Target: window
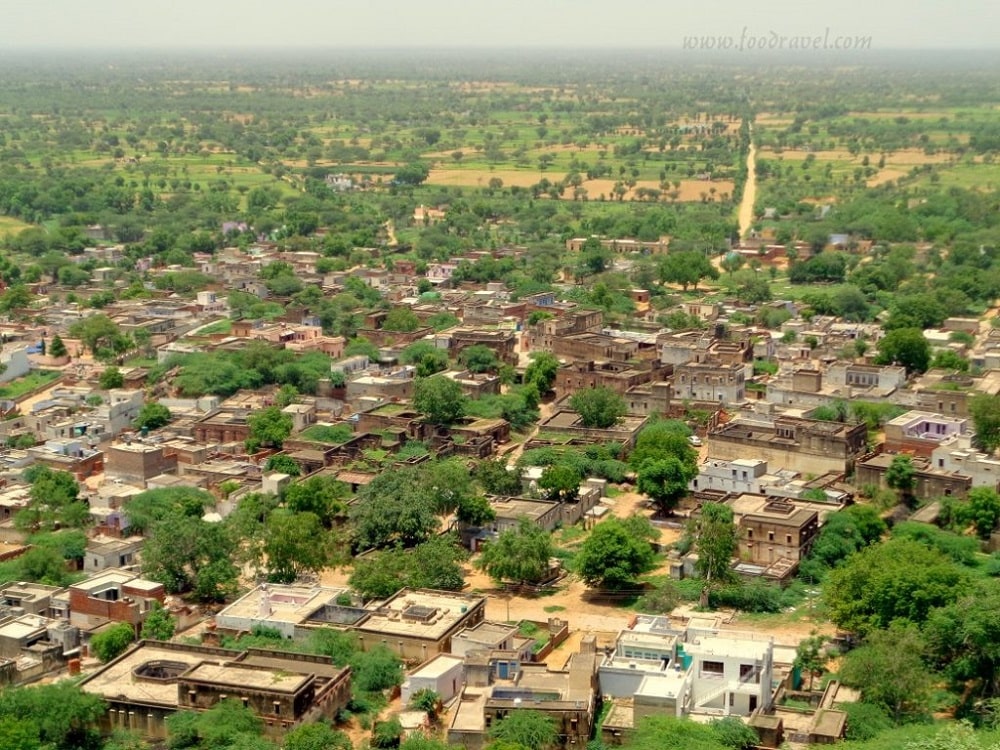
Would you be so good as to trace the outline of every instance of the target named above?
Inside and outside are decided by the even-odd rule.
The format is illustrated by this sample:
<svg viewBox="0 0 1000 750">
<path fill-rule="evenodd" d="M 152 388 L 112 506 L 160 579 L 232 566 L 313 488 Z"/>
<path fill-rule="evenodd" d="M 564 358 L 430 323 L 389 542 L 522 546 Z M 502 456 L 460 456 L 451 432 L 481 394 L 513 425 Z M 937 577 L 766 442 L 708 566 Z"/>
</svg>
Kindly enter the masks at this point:
<svg viewBox="0 0 1000 750">
<path fill-rule="evenodd" d="M 774 541 L 774 533 L 773 531 L 769 531 L 768 534 L 768 541 Z"/>
<path fill-rule="evenodd" d="M 791 534 L 787 534 L 786 537 L 786 544 L 790 544 L 789 545 L 792 543 L 792 536 Z"/>
<path fill-rule="evenodd" d="M 706 677 L 722 677 L 724 674 L 724 666 L 723 662 L 711 661 L 704 661 L 701 663 L 700 672 L 701 676 Z"/>
</svg>

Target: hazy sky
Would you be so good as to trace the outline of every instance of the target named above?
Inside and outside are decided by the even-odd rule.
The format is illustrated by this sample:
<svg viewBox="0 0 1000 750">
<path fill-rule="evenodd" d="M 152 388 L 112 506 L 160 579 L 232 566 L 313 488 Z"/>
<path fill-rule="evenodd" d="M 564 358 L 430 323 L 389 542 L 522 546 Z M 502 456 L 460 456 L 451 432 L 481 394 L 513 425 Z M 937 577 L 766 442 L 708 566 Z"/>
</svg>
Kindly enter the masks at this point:
<svg viewBox="0 0 1000 750">
<path fill-rule="evenodd" d="M 871 36 L 871 50 L 934 48 L 999 48 L 1000 0 L 842 0 L 820 3 L 813 0 L 592 0 L 351 0 L 164 0 L 4 0 L 3 46 L 105 49 L 124 47 L 301 46 L 438 46 L 642 47 L 682 50 L 685 35 L 728 35 L 736 39 L 749 35 L 798 35 Z"/>
</svg>

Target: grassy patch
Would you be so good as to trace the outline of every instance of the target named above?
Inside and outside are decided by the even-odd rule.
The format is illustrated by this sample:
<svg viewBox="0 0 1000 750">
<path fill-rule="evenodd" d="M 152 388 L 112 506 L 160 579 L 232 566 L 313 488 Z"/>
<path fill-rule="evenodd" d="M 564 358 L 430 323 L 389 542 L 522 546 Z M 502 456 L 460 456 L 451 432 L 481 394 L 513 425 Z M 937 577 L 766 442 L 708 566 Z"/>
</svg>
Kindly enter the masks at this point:
<svg viewBox="0 0 1000 750">
<path fill-rule="evenodd" d="M 542 609 L 547 613 L 554 613 L 564 611 L 567 609 L 563 606 L 559 605 L 548 605 Z"/>
<path fill-rule="evenodd" d="M 61 376 L 61 372 L 46 370 L 36 370 L 23 377 L 11 381 L 0 386 L 0 398 L 14 400 L 39 387 L 53 382 Z"/>
<path fill-rule="evenodd" d="M 228 319 L 223 319 L 210 324 L 202 328 L 198 332 L 199 335 L 206 335 L 227 334 L 231 333 L 232 327 L 232 320 Z"/>
<path fill-rule="evenodd" d="M 314 425 L 308 428 L 301 433 L 302 437 L 306 439 L 328 444 L 341 444 L 350 440 L 353 436 L 353 431 L 349 425 L 343 424 L 338 425 Z"/>
</svg>

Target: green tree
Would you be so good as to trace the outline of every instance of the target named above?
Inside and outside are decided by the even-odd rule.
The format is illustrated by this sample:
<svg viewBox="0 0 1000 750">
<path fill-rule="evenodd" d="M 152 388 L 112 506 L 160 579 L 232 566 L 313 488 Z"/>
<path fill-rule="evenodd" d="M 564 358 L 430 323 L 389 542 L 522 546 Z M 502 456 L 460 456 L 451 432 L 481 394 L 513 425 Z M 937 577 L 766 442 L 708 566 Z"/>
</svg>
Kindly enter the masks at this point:
<svg viewBox="0 0 1000 750">
<path fill-rule="evenodd" d="M 350 665 L 352 669 L 352 688 L 363 693 L 372 693 L 390 689 L 402 684 L 404 675 L 402 662 L 399 657 L 383 645 L 377 645 L 369 650 L 361 653 L 355 653 L 352 657 Z"/>
<path fill-rule="evenodd" d="M 74 477 L 67 472 L 51 469 L 42 464 L 35 464 L 25 471 L 24 478 L 31 486 L 28 502 L 25 507 L 16 513 L 14 519 L 16 528 L 32 533 L 71 528 L 82 528 L 90 522 L 89 507 L 79 496 L 79 486 Z"/>
<path fill-rule="evenodd" d="M 698 283 L 704 278 L 718 279 L 719 273 L 704 253 L 696 251 L 669 252 L 660 262 L 659 276 L 662 282 L 680 284 L 685 292 L 690 285 L 697 289 Z"/>
<path fill-rule="evenodd" d="M 330 556 L 326 536 L 320 520 L 315 514 L 308 512 L 293 513 L 283 509 L 276 509 L 269 514 L 265 523 L 264 550 L 267 560 L 270 580 L 283 583 L 292 583 L 302 572 L 318 572 L 327 566 Z"/>
<path fill-rule="evenodd" d="M 235 699 L 228 699 L 219 702 L 205 712 L 180 711 L 168 717 L 166 724 L 170 740 L 169 747 L 178 749 L 191 747 L 204 748 L 222 748 L 245 747 L 248 740 L 254 741 L 259 740 L 263 732 L 263 720 L 256 716 L 250 708 L 243 706 L 241 702 Z M 261 745 L 249 744 L 253 750 L 260 750 Z"/>
<path fill-rule="evenodd" d="M 520 518 L 516 528 L 503 530 L 496 539 L 487 543 L 476 564 L 492 578 L 500 583 L 506 581 L 536 583 L 545 577 L 549 569 L 549 562 L 554 551 L 550 534 L 527 518 Z"/>
<path fill-rule="evenodd" d="M 132 625 L 128 623 L 118 623 L 95 635 L 91 638 L 90 647 L 94 654 L 103 662 L 109 662 L 125 652 L 135 639 L 135 632 Z"/>
<path fill-rule="evenodd" d="M 845 685 L 859 690 L 863 701 L 883 708 L 897 723 L 908 716 L 925 714 L 934 678 L 924 661 L 925 645 L 916 626 L 895 623 L 888 630 L 873 630 L 862 646 L 849 652 L 844 658 L 839 671 L 840 678 Z"/>
<path fill-rule="evenodd" d="M 220 602 L 234 594 L 238 587 L 239 570 L 233 561 L 236 556 L 237 547 L 224 525 L 206 522 L 199 517 L 183 515 L 170 515 L 152 525 L 143 553 L 143 575 L 163 584 L 169 593 L 190 592 L 202 602 Z"/>
<path fill-rule="evenodd" d="M 486 493 L 504 496 L 515 496 L 521 494 L 521 480 L 518 471 L 508 469 L 508 463 L 502 458 L 488 458 L 478 462 L 473 470 L 473 476 Z"/>
<path fill-rule="evenodd" d="M 511 711 L 501 720 L 493 723 L 488 733 L 491 740 L 504 743 L 508 746 L 518 746 L 527 750 L 550 750 L 558 744 L 559 736 L 555 720 L 541 712 L 527 709 L 516 709 Z"/>
<path fill-rule="evenodd" d="M 325 528 L 330 529 L 347 516 L 347 502 L 351 496 L 350 486 L 328 475 L 317 475 L 294 483 L 286 488 L 283 497 L 286 507 L 293 512 L 310 512 L 317 516 Z"/>
<path fill-rule="evenodd" d="M 360 491 L 349 513 L 354 535 L 354 545 L 356 549 L 382 548 L 399 544 L 405 547 L 411 547 L 424 541 L 439 530 L 440 522 L 436 510 L 439 500 L 431 488 L 421 482 L 417 468 L 410 468 L 380 474 Z"/>
<path fill-rule="evenodd" d="M 500 362 L 492 349 L 484 345 L 477 344 L 463 349 L 459 357 L 460 362 L 472 373 L 484 373 L 499 370 Z"/>
<path fill-rule="evenodd" d="M 69 331 L 71 337 L 81 340 L 86 347 L 97 357 L 103 351 L 121 354 L 128 350 L 128 342 L 117 323 L 103 313 L 99 313 L 90 316 L 71 325 Z"/>
<path fill-rule="evenodd" d="M 136 429 L 154 430 L 164 426 L 172 419 L 172 415 L 168 408 L 157 402 L 148 402 L 143 405 L 136 420 L 135 425 Z"/>
<path fill-rule="evenodd" d="M 570 407 L 580 414 L 582 426 L 589 428 L 607 429 L 615 425 L 628 412 L 624 399 L 614 391 L 602 386 L 577 391 L 569 400 Z"/>
<path fill-rule="evenodd" d="M 118 367 L 109 367 L 104 370 L 99 377 L 99 386 L 102 390 L 106 390 L 122 388 L 124 384 L 124 378 Z"/>
<path fill-rule="evenodd" d="M 427 341 L 418 341 L 404 348 L 400 356 L 400 361 L 405 364 L 416 365 L 418 377 L 426 377 L 447 369 L 449 365 L 448 357 L 446 352 Z"/>
<path fill-rule="evenodd" d="M 637 472 L 637 490 L 648 496 L 663 514 L 670 514 L 681 499 L 689 493 L 688 485 L 698 474 L 697 466 L 672 455 L 659 459 L 648 459 L 642 463 Z"/>
<path fill-rule="evenodd" d="M 911 456 L 903 454 L 895 455 L 885 473 L 886 486 L 899 492 L 901 502 L 908 503 L 912 500 L 912 492 L 916 485 L 916 470 L 913 464 Z"/>
<path fill-rule="evenodd" d="M 382 325 L 383 330 L 394 332 L 412 332 L 418 330 L 422 325 L 419 319 L 409 307 L 401 306 L 394 308 L 387 313 Z"/>
<path fill-rule="evenodd" d="M 552 390 L 560 364 L 559 360 L 549 352 L 536 352 L 531 355 L 531 360 L 525 371 L 524 378 L 524 384 L 534 384 L 541 395 L 546 394 Z"/>
<path fill-rule="evenodd" d="M 930 362 L 930 346 L 921 329 L 917 328 L 900 328 L 889 331 L 879 342 L 878 347 L 879 353 L 876 359 L 876 364 L 898 364 L 904 367 L 908 374 L 926 372 Z"/>
<path fill-rule="evenodd" d="M 646 519 L 638 517 L 627 523 L 613 517 L 597 525 L 581 546 L 576 559 L 576 570 L 588 586 L 615 590 L 633 587 L 638 577 L 653 567 L 655 556 L 650 540 L 658 535 Z M 642 528 L 639 521 L 644 521 L 648 528 Z"/>
<path fill-rule="evenodd" d="M 991 453 L 1000 447 L 1000 395 L 976 394 L 970 399 L 969 410 L 972 417 L 975 430 L 974 443 L 978 449 Z"/>
<path fill-rule="evenodd" d="M 577 499 L 582 478 L 581 474 L 574 466 L 567 464 L 553 464 L 544 470 L 538 482 L 538 487 L 544 491 L 546 499 L 562 502 L 573 502 Z"/>
<path fill-rule="evenodd" d="M 809 637 L 802 640 L 797 647 L 794 665 L 810 676 L 808 690 L 812 690 L 814 677 L 823 673 L 828 658 L 824 650 L 827 637 L 813 631 Z"/>
<path fill-rule="evenodd" d="M 48 355 L 54 358 L 61 358 L 67 356 L 68 352 L 63 340 L 57 333 L 53 337 L 52 341 L 48 348 Z"/>
<path fill-rule="evenodd" d="M 0 693 L 0 746 L 18 750 L 75 750 L 100 747 L 99 721 L 106 714 L 107 706 L 99 696 L 81 690 L 69 680 L 51 684 L 15 687 L 8 687 Z"/>
<path fill-rule="evenodd" d="M 930 549 L 920 542 L 908 539 L 890 539 L 884 543 L 870 546 L 849 558 L 843 565 L 831 572 L 822 592 L 831 620 L 841 628 L 852 632 L 864 634 L 874 629 L 888 627 L 894 620 L 907 620 L 913 623 L 923 623 L 934 607 L 947 606 L 965 593 L 969 585 L 968 575 L 939 551 Z"/>
<path fill-rule="evenodd" d="M 297 462 L 288 455 L 283 453 L 270 455 L 265 465 L 266 471 L 277 472 L 293 477 L 297 477 L 301 472 L 300 468 Z"/>
<path fill-rule="evenodd" d="M 462 499 L 456 511 L 456 519 L 461 523 L 471 527 L 481 527 L 495 519 L 496 515 L 495 511 L 487 498 L 481 495 L 472 495 Z"/>
<path fill-rule="evenodd" d="M 154 640 L 167 641 L 174 637 L 177 621 L 159 602 L 154 602 L 151 610 L 144 621 L 140 638 Z"/>
<path fill-rule="evenodd" d="M 462 419 L 466 415 L 467 400 L 459 383 L 448 378 L 439 375 L 417 380 L 414 386 L 414 406 L 431 423 L 441 425 L 450 425 Z"/>
<path fill-rule="evenodd" d="M 704 503 L 701 507 L 701 512 L 696 522 L 695 548 L 698 554 L 696 568 L 710 586 L 715 582 L 723 582 L 732 578 L 731 563 L 737 549 L 737 534 L 731 507 L 721 503 Z"/>
<path fill-rule="evenodd" d="M 1000 696 L 1000 619 L 997 614 L 1000 603 L 1000 587 L 994 579 L 981 583 L 966 596 L 947 606 L 933 610 L 924 628 L 929 657 L 950 679 L 957 692 L 988 698 Z"/>
<path fill-rule="evenodd" d="M 279 407 L 271 406 L 250 415 L 248 419 L 249 435 L 246 441 L 247 452 L 254 452 L 261 447 L 268 447 L 275 448 L 280 450 L 284 441 L 291 434 L 293 427 L 293 421 L 291 415 L 283 413 Z"/>
<path fill-rule="evenodd" d="M 868 505 L 852 505 L 840 511 L 828 515 L 809 553 L 808 560 L 802 564 L 815 564 L 820 566 L 821 570 L 816 572 L 817 576 L 827 569 L 837 566 L 856 552 L 880 540 L 887 530 L 885 523 L 874 508 Z"/>
</svg>

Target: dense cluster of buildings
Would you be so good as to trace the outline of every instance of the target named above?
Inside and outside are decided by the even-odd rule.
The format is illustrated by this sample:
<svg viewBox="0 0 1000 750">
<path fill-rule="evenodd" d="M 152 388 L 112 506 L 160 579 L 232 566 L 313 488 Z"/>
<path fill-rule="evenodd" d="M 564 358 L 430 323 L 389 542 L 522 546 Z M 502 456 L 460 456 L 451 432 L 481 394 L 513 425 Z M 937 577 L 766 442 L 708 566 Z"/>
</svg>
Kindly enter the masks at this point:
<svg viewBox="0 0 1000 750">
<path fill-rule="evenodd" d="M 504 450 L 513 435 L 506 419 L 468 417 L 449 426 L 431 425 L 412 403 L 418 369 L 402 357 L 403 348 L 420 341 L 448 355 L 450 377 L 471 400 L 502 393 L 499 372 L 472 372 L 458 363 L 469 347 L 485 347 L 517 377 L 539 351 L 558 358 L 553 406 L 525 442 L 524 448 L 615 443 L 627 452 L 651 417 L 685 419 L 695 432 L 700 465 L 680 512 L 695 514 L 704 501 L 730 504 L 738 530 L 737 573 L 784 582 L 808 553 L 827 515 L 849 503 L 861 487 L 884 487 L 895 455 L 911 457 L 916 498 L 962 497 L 974 487 L 998 487 L 1000 459 L 974 448 L 970 404 L 975 394 L 1000 395 L 1000 333 L 959 318 L 926 335 L 936 350 L 954 350 L 976 366 L 974 375 L 934 371 L 912 378 L 897 364 L 878 364 L 857 341 L 877 342 L 881 328 L 822 316 L 804 318 L 790 301 L 754 306 L 710 301 L 685 303 L 683 312 L 701 324 L 684 330 L 665 329 L 646 289 L 629 292 L 637 310 L 630 327 L 610 327 L 603 314 L 545 292 L 514 299 L 504 284 L 457 281 L 461 262 L 522 256 L 522 248 L 481 251 L 419 269 L 411 260 L 397 259 L 386 267 L 320 273 L 317 252 L 287 252 L 263 243 L 194 257 L 199 270 L 216 282 L 188 298 L 149 286 L 143 298 L 114 301 L 102 310 L 122 331 L 145 343 L 144 365 L 121 365 L 121 382 L 102 388 L 102 370 L 69 330 L 94 310 L 60 302 L 59 286 L 40 282 L 33 291 L 52 302 L 2 323 L 1 382 L 37 369 L 56 373 L 49 381 L 0 405 L 0 556 L 9 560 L 27 551 L 15 518 L 31 501 L 24 471 L 35 463 L 71 473 L 88 505 L 90 537 L 79 568 L 89 577 L 63 590 L 23 581 L 0 586 L 0 682 L 25 682 L 53 669 L 78 667 L 91 637 L 112 623 L 127 623 L 138 632 L 155 603 L 167 606 L 186 625 L 202 617 L 141 576 L 143 538 L 130 527 L 128 501 L 143 490 L 196 486 L 219 496 L 210 520 L 221 520 L 247 493 L 276 491 L 295 479 L 263 469 L 273 450 L 247 452 L 251 414 L 277 403 L 276 387 L 228 396 L 184 397 L 167 377 L 150 382 L 150 361 L 166 366 L 180 353 L 240 351 L 252 341 L 298 353 L 320 352 L 333 361 L 314 392 L 280 408 L 294 426 L 281 451 L 306 476 L 331 475 L 357 490 L 382 470 L 424 459 L 392 457 L 417 442 L 431 455 L 485 458 Z M 233 651 L 220 647 L 219 636 L 269 627 L 292 639 L 326 626 L 354 632 L 362 649 L 385 645 L 411 665 L 403 695 L 430 688 L 454 704 L 447 730 L 450 743 L 481 747 L 493 722 L 527 706 L 553 716 L 565 745 L 584 745 L 592 736 L 602 703 L 613 703 L 600 731 L 607 742 L 620 741 L 641 717 L 654 714 L 748 717 L 765 743 L 780 743 L 784 729 L 811 742 L 835 738 L 844 731 L 833 690 L 809 724 L 776 717 L 776 694 L 786 686 L 792 660 L 783 644 L 709 623 L 639 615 L 626 622 L 612 644 L 585 635 L 576 651 L 557 662 L 543 657 L 568 634 L 569 624 L 556 619 L 534 624 L 547 635 L 542 644 L 514 626 L 486 620 L 483 596 L 411 589 L 365 607 L 344 590 L 294 585 L 256 588 L 215 615 L 200 645 L 143 641 L 81 683 L 108 702 L 107 726 L 163 737 L 163 719 L 179 709 L 204 709 L 226 698 L 239 699 L 263 718 L 274 737 L 301 723 L 335 715 L 350 698 L 350 671 L 317 657 L 262 650 Z M 358 310 L 359 332 L 378 353 L 350 354 L 346 338 L 326 332 L 315 311 L 282 300 L 282 312 L 258 319 L 229 320 L 228 290 L 271 299 L 260 270 L 275 262 L 288 263 L 298 278 L 331 296 L 362 283 L 392 306 L 410 309 L 419 324 L 404 331 L 387 329 L 388 310 Z M 606 511 L 606 482 L 588 477 L 570 503 L 539 497 L 540 469 L 520 474 L 521 493 L 488 499 L 496 518 L 483 526 L 455 525 L 471 551 L 526 518 L 547 530 L 596 519 Z M 620 394 L 629 412 L 610 428 L 587 428 L 567 400 L 576 392 L 599 386 Z M 623 271 L 634 253 L 669 253 L 667 238 L 654 242 L 605 240 Z M 879 434 L 851 416 L 849 405 L 864 401 L 892 413 Z M 152 399 L 170 410 L 170 423 L 152 431 L 134 429 L 141 408 Z M 770 306 L 786 320 L 773 330 L 749 323 Z M 690 555 L 670 558 L 673 576 L 691 575 L 695 562 Z M 110 264 L 94 271 L 95 289 L 115 284 Z M 45 354 L 56 334 L 66 343 L 66 356 Z M 111 264 L 123 258 L 114 247 L 91 251 Z M 437 329 L 428 322 L 446 312 L 457 324 Z M 439 211 L 421 207 L 422 222 L 440 221 Z M 145 265 L 151 277 L 180 270 Z M 389 456 L 380 467 L 367 460 L 373 452 Z"/>
</svg>

